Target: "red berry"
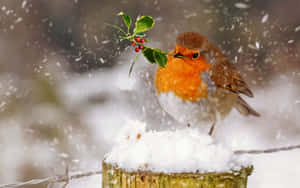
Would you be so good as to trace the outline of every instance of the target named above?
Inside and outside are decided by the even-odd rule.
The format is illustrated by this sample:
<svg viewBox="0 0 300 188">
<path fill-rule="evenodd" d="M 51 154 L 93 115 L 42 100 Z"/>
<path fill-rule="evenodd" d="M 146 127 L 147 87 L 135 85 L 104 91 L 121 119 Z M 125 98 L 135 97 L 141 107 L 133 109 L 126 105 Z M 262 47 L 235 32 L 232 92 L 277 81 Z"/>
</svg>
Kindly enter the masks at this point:
<svg viewBox="0 0 300 188">
<path fill-rule="evenodd" d="M 137 44 L 134 42 L 132 42 L 131 45 L 134 46 Z"/>
<path fill-rule="evenodd" d="M 137 42 L 140 42 L 140 37 L 137 37 L 135 38 Z"/>
<path fill-rule="evenodd" d="M 145 43 L 145 39 L 141 39 L 141 43 Z"/>
<path fill-rule="evenodd" d="M 143 45 L 139 45 L 139 49 L 142 49 L 140 50 L 144 49 L 144 46 Z"/>
<path fill-rule="evenodd" d="M 135 48 L 135 52 L 139 52 L 140 49 L 137 47 Z"/>
</svg>

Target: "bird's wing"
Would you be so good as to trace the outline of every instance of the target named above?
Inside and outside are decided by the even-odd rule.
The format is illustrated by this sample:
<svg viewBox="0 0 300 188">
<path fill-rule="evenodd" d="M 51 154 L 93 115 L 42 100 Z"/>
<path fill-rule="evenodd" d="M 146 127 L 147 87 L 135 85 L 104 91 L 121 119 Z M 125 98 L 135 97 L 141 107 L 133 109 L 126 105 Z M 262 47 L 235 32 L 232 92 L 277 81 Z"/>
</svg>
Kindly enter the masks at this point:
<svg viewBox="0 0 300 188">
<path fill-rule="evenodd" d="M 211 78 L 217 87 L 220 87 L 230 91 L 237 94 L 243 94 L 249 97 L 253 97 L 253 94 L 249 87 L 238 72 L 237 71 L 235 67 L 229 62 L 227 58 L 223 57 L 224 58 L 216 58 L 216 62 L 212 64 L 211 71 Z"/>
<path fill-rule="evenodd" d="M 224 58 L 221 60 L 216 59 L 216 62 L 212 65 L 211 72 L 211 78 L 215 85 L 222 88 L 230 91 L 237 94 L 237 95 L 242 94 L 243 94 L 249 97 L 253 97 L 253 94 L 241 76 L 237 71 L 233 65 L 229 62 L 227 58 Z M 237 100 L 235 104 L 235 108 L 242 114 L 247 116 L 251 115 L 259 117 L 261 115 L 253 109 L 250 105 L 239 96 L 238 96 Z"/>
<path fill-rule="evenodd" d="M 246 116 L 251 115 L 259 117 L 261 115 L 256 111 L 243 99 L 239 96 L 238 96 L 237 100 L 234 106 L 240 113 Z"/>
</svg>

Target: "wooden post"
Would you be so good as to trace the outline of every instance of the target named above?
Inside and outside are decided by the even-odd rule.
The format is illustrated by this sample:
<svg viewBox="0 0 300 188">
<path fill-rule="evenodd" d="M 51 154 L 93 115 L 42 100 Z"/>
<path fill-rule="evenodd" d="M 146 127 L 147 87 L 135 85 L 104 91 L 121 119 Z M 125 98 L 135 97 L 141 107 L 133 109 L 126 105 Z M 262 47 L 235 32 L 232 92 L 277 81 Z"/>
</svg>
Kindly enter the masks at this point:
<svg viewBox="0 0 300 188">
<path fill-rule="evenodd" d="M 202 188 L 247 188 L 247 178 L 251 173 L 254 167 L 244 168 L 239 171 L 230 172 L 226 173 L 169 173 L 171 174 L 164 173 L 160 173 L 148 171 L 142 171 L 140 170 L 132 172 L 128 172 L 122 169 L 116 167 L 110 164 L 103 163 L 102 184 L 102 188 L 195 188 L 193 187 Z"/>
</svg>

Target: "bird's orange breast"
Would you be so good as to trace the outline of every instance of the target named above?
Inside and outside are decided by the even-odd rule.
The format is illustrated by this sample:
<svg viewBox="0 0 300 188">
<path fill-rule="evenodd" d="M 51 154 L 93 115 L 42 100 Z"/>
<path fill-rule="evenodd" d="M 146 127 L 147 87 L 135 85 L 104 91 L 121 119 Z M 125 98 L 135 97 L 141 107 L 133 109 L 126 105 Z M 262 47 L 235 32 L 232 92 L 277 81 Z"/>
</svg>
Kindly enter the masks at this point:
<svg viewBox="0 0 300 188">
<path fill-rule="evenodd" d="M 200 76 L 201 72 L 208 70 L 210 66 L 202 57 L 197 58 L 196 60 L 191 58 L 176 58 L 168 55 L 168 61 L 165 68 L 159 67 L 156 73 L 155 80 L 156 88 L 159 94 L 162 92 L 167 92 L 172 91 L 177 96 L 184 100 L 192 101 L 196 101 L 200 98 L 207 97 L 207 86 L 202 80 Z"/>
</svg>

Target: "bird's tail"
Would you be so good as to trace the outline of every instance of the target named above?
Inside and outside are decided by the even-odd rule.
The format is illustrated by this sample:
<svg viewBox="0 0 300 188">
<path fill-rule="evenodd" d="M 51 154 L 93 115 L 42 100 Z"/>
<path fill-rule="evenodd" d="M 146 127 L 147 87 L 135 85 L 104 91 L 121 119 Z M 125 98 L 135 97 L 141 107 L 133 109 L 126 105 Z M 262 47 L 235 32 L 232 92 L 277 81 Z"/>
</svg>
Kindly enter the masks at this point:
<svg viewBox="0 0 300 188">
<path fill-rule="evenodd" d="M 242 114 L 246 116 L 251 115 L 258 117 L 261 115 L 256 111 L 243 99 L 242 99 L 239 95 L 235 104 L 235 108 Z"/>
</svg>

